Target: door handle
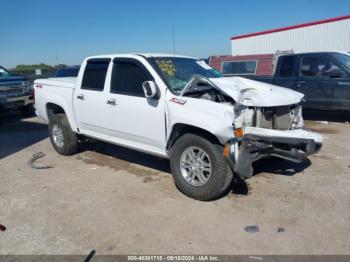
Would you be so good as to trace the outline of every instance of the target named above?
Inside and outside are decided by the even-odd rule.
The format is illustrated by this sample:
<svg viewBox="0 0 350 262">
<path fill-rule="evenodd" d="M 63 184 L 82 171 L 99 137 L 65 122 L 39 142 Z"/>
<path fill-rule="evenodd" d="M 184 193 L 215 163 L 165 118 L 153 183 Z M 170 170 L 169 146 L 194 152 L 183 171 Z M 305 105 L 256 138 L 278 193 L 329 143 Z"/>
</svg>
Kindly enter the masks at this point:
<svg viewBox="0 0 350 262">
<path fill-rule="evenodd" d="M 116 100 L 117 99 L 108 99 L 107 102 L 107 104 L 112 105 L 117 105 L 118 104 Z"/>
<path fill-rule="evenodd" d="M 297 86 L 298 87 L 304 86 L 303 85 L 307 82 L 305 81 L 298 81 L 296 82 Z"/>
<path fill-rule="evenodd" d="M 78 94 L 77 97 L 77 99 L 84 100 L 84 94 Z"/>
<path fill-rule="evenodd" d="M 350 82 L 338 82 L 338 85 L 350 85 Z"/>
</svg>

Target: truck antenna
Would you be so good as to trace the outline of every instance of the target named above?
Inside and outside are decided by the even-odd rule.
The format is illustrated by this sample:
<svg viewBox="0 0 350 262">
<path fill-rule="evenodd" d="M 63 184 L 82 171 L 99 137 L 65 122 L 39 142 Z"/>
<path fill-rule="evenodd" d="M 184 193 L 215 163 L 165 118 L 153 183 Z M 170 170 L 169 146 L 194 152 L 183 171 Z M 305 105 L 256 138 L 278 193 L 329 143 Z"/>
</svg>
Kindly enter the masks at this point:
<svg viewBox="0 0 350 262">
<path fill-rule="evenodd" d="M 173 51 L 174 57 L 176 52 L 175 45 L 175 28 L 173 24 L 172 27 L 172 39 Z"/>
</svg>

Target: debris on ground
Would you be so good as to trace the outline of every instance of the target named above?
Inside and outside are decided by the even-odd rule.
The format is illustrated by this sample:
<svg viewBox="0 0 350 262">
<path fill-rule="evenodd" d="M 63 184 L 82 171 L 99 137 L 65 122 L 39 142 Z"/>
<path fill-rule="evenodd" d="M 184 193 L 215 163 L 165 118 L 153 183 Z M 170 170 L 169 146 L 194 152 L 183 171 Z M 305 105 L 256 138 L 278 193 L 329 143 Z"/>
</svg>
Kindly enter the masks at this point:
<svg viewBox="0 0 350 262">
<path fill-rule="evenodd" d="M 36 169 L 49 169 L 54 167 L 51 166 L 38 166 L 34 165 L 34 162 L 37 160 L 46 156 L 47 155 L 42 152 L 36 152 L 38 153 L 34 153 L 27 163 L 29 167 Z"/>
<path fill-rule="evenodd" d="M 245 231 L 249 233 L 254 233 L 259 232 L 259 227 L 254 225 L 255 226 L 247 226 L 245 227 Z"/>
<path fill-rule="evenodd" d="M 326 124 L 326 125 L 330 122 L 326 121 L 315 121 L 322 124 Z"/>
<path fill-rule="evenodd" d="M 285 232 L 285 229 L 281 227 L 280 226 L 277 230 L 278 233 Z"/>
<path fill-rule="evenodd" d="M 249 259 L 260 260 L 262 261 L 263 259 L 263 257 L 253 256 L 249 256 Z"/>
<path fill-rule="evenodd" d="M 92 259 L 96 252 L 95 250 L 92 250 L 84 260 L 84 262 L 88 262 Z"/>
<path fill-rule="evenodd" d="M 2 232 L 6 231 L 6 227 L 4 225 L 0 224 L 0 231 L 4 231 Z"/>
</svg>

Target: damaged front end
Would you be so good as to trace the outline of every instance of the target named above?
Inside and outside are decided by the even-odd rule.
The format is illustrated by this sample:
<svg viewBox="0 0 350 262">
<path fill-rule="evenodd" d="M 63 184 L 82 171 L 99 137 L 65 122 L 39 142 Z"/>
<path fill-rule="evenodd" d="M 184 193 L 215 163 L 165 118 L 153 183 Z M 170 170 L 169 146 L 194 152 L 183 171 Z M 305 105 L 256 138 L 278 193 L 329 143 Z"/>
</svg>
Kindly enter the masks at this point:
<svg viewBox="0 0 350 262">
<path fill-rule="evenodd" d="M 240 130 L 240 132 L 235 131 L 235 136 L 227 146 L 229 149 L 227 156 L 227 160 L 233 171 L 243 179 L 250 178 L 253 174 L 252 163 L 257 160 L 263 157 L 272 156 L 288 160 L 297 163 L 301 163 L 309 155 L 317 152 L 322 147 L 322 135 L 302 129 L 303 125 L 302 109 L 299 104 L 285 106 L 263 107 L 250 107 L 239 104 L 235 106 L 235 121 L 233 125 L 235 130 Z"/>
<path fill-rule="evenodd" d="M 253 174 L 252 163 L 257 160 L 263 157 L 272 156 L 277 157 L 298 163 L 301 163 L 308 155 L 318 152 L 322 145 L 322 142 L 317 142 L 313 139 L 285 137 L 269 137 L 250 134 L 245 134 L 240 140 L 234 139 L 229 143 L 229 147 L 234 149 L 227 155 L 227 160 L 230 166 L 234 171 L 238 175 L 243 179 L 250 178 Z"/>
<path fill-rule="evenodd" d="M 262 157 L 273 156 L 299 163 L 303 161 L 307 156 L 316 152 L 321 148 L 323 139 L 320 134 L 302 129 L 304 124 L 302 114 L 302 108 L 300 104 L 304 95 L 298 92 L 285 88 L 255 81 L 239 77 L 217 78 L 207 78 L 200 76 L 194 76 L 184 89 L 181 95 L 196 98 L 210 100 L 214 102 L 225 104 L 233 107 L 233 137 L 225 147 L 224 154 L 233 171 L 243 179 L 251 177 L 253 173 L 252 163 Z"/>
</svg>

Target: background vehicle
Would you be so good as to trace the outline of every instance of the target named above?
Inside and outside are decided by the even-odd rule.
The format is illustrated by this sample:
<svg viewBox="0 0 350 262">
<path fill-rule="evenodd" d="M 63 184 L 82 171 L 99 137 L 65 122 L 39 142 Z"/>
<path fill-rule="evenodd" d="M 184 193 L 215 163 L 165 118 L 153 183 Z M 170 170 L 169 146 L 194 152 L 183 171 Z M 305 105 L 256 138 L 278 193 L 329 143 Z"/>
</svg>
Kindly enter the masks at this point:
<svg viewBox="0 0 350 262">
<path fill-rule="evenodd" d="M 79 72 L 80 66 L 78 65 L 75 65 L 71 66 L 67 66 L 56 70 L 52 75 L 52 77 L 77 77 L 77 76 Z"/>
<path fill-rule="evenodd" d="M 232 56 L 228 55 L 224 56 L 211 56 L 209 60 L 209 65 L 221 72 L 225 76 L 269 76 L 273 75 L 274 65 L 273 67 L 274 54 L 262 54 L 260 55 L 242 55 Z"/>
<path fill-rule="evenodd" d="M 198 200 L 210 200 L 219 197 L 230 186 L 234 172 L 243 179 L 251 177 L 253 172 L 252 162 L 262 157 L 271 155 L 297 162 L 301 162 L 307 155 L 317 152 L 322 144 L 322 135 L 302 129 L 303 123 L 300 105 L 303 95 L 291 90 L 238 77 L 224 78 L 202 60 L 183 56 L 139 54 L 112 55 L 89 57 L 83 62 L 77 78 L 61 78 L 39 79 L 34 82 L 37 115 L 49 122 L 49 135 L 53 146 L 57 152 L 63 155 L 73 154 L 78 149 L 79 137 L 86 136 L 170 159 L 171 168 L 176 185 L 185 194 Z"/>
<path fill-rule="evenodd" d="M 4 68 L 0 66 L 0 109 L 3 108 L 9 109 L 12 108 L 20 108 L 24 115 L 29 115 L 34 113 L 33 106 L 33 89 L 31 84 L 26 78 L 13 76 Z"/>
<path fill-rule="evenodd" d="M 305 95 L 305 103 L 302 105 L 307 108 L 333 110 L 345 110 L 350 111 L 350 54 L 339 52 L 316 52 L 312 53 L 303 53 L 284 55 L 280 56 L 277 61 L 274 76 L 243 76 L 251 79 L 259 81 L 289 88 L 302 93 Z"/>
</svg>

